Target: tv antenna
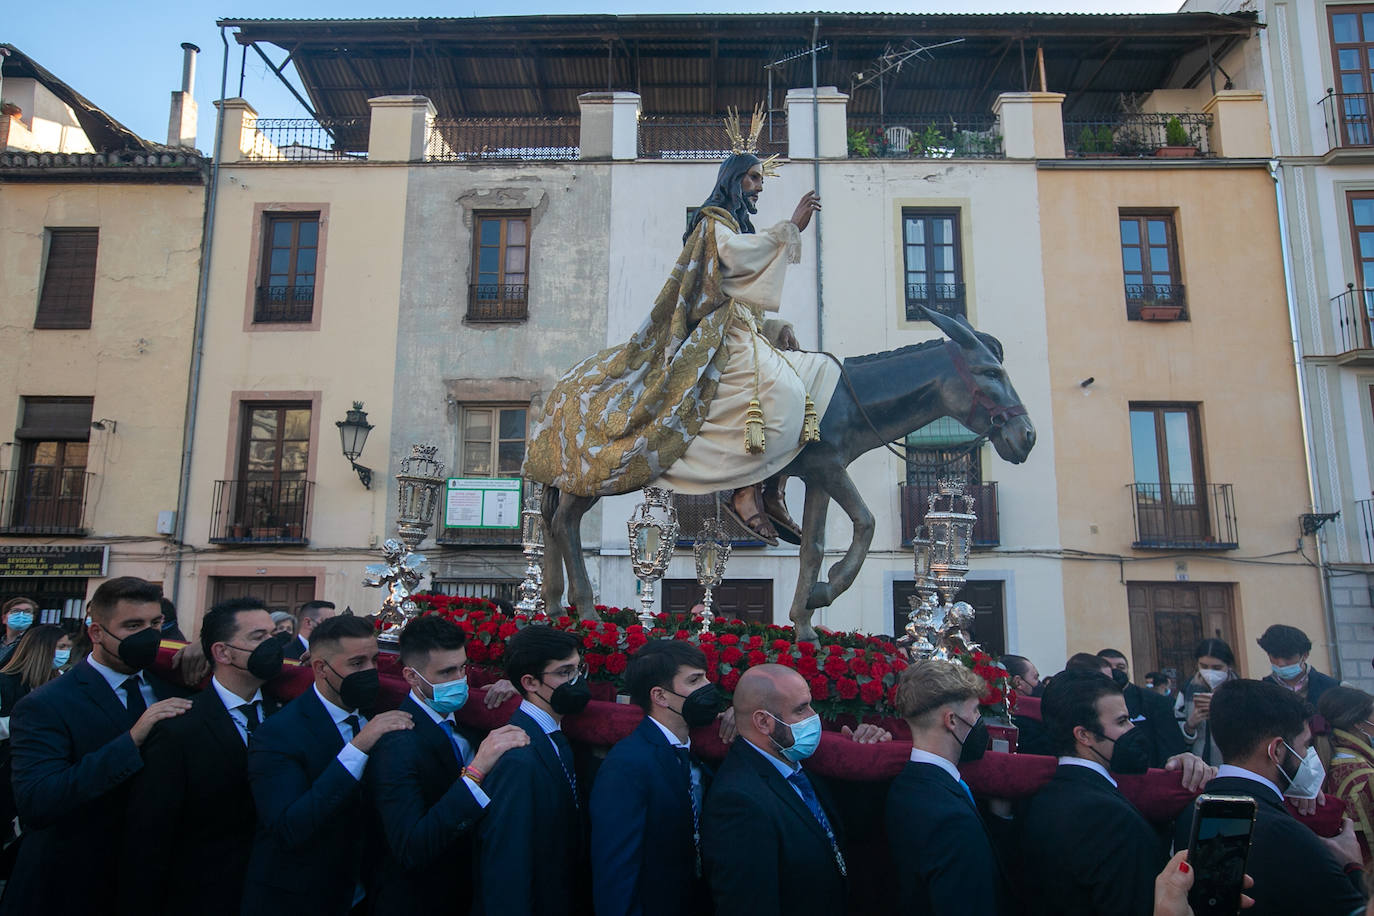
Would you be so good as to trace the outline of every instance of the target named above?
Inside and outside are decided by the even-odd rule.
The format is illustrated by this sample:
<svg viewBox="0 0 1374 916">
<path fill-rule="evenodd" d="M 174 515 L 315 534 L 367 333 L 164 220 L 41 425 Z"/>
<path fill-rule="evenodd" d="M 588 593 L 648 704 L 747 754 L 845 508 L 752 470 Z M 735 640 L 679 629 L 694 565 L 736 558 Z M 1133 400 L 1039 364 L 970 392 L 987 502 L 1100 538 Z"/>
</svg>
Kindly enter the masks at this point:
<svg viewBox="0 0 1374 916">
<path fill-rule="evenodd" d="M 890 46 L 874 61 L 873 66 L 852 74 L 850 93 L 876 82 L 879 90 L 879 109 L 880 127 L 885 125 L 884 76 L 889 73 L 899 73 L 904 65 L 910 61 L 934 62 L 933 50 L 965 42 L 965 38 L 958 38 L 929 45 L 922 44 L 914 39 L 909 39 L 897 47 Z"/>
<path fill-rule="evenodd" d="M 776 142 L 773 130 L 772 114 L 779 109 L 774 109 L 773 98 L 773 81 L 774 73 L 788 63 L 810 56 L 814 58 L 821 52 L 829 49 L 829 42 L 817 44 L 813 42 L 810 47 L 790 53 L 765 65 L 768 79 L 767 100 L 767 109 L 768 136 L 770 143 Z"/>
</svg>

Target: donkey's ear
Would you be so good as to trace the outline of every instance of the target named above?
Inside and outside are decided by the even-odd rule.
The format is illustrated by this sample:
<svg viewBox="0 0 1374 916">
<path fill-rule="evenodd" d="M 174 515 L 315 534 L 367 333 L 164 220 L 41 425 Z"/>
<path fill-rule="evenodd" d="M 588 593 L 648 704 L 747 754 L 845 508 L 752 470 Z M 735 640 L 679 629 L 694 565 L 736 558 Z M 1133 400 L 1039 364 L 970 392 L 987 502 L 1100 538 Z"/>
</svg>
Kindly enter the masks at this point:
<svg viewBox="0 0 1374 916">
<path fill-rule="evenodd" d="M 993 354 L 999 363 L 1004 362 L 1004 353 L 1003 346 L 997 338 L 989 334 L 979 332 L 975 332 L 978 338 Z"/>
<path fill-rule="evenodd" d="M 965 321 L 923 306 L 924 317 L 931 322 L 951 339 L 966 349 L 977 349 L 983 346 L 972 327 Z"/>
</svg>

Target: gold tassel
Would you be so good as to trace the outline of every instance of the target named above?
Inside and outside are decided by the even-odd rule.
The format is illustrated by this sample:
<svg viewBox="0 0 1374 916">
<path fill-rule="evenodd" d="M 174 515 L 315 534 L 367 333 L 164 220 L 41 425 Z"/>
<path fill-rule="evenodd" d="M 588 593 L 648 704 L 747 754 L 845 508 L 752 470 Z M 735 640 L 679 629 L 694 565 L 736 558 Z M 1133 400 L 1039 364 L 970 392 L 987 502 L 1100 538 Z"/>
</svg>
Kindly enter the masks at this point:
<svg viewBox="0 0 1374 916">
<path fill-rule="evenodd" d="M 802 444 L 820 441 L 819 418 L 812 398 L 808 394 L 805 399 L 805 408 L 800 440 Z"/>
<path fill-rule="evenodd" d="M 764 418 L 759 399 L 755 397 L 750 400 L 746 416 L 745 445 L 746 451 L 751 454 L 761 454 L 765 449 Z"/>
</svg>

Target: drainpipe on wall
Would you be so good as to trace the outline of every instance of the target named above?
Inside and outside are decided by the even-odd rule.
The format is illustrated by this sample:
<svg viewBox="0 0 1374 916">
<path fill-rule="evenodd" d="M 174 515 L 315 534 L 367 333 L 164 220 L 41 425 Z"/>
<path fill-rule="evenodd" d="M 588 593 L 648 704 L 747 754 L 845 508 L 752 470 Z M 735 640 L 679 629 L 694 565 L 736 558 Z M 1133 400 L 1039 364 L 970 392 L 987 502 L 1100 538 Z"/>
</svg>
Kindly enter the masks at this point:
<svg viewBox="0 0 1374 916">
<path fill-rule="evenodd" d="M 818 83 L 818 53 L 815 49 L 817 45 L 820 22 L 818 16 L 813 19 L 813 35 L 811 56 L 813 88 L 813 181 L 815 193 L 820 196 L 819 120 Z M 824 350 L 823 339 L 823 287 L 822 254 L 822 215 L 819 211 L 814 214 L 816 245 L 816 303 L 817 325 L 817 350 Z"/>
<path fill-rule="evenodd" d="M 1268 162 L 1270 177 L 1274 181 L 1283 273 L 1301 421 L 1309 496 L 1310 512 L 1319 512 L 1319 493 L 1316 476 L 1317 462 L 1314 449 L 1315 438 L 1312 431 L 1296 292 L 1294 284 L 1287 211 L 1281 171 L 1282 167 L 1274 93 L 1267 90 L 1266 100 L 1273 157 Z M 1313 535 L 1321 581 L 1321 598 L 1324 617 L 1328 632 L 1328 645 L 1333 677 L 1342 681 L 1342 664 L 1336 636 L 1337 631 L 1331 590 L 1330 573 L 1320 530 Z M 1261 40 L 1262 70 L 1272 86 L 1267 30 Z"/>
<path fill-rule="evenodd" d="M 228 44 L 224 25 L 220 29 L 223 52 L 220 104 L 217 108 L 216 128 L 202 239 L 202 260 L 199 280 L 183 437 L 183 449 L 174 540 L 177 551 L 174 567 L 171 600 L 179 606 L 179 594 L 185 549 L 186 512 L 189 497 L 190 476 L 204 346 L 205 319 L 214 235 L 213 231 L 217 199 L 221 144 L 224 122 L 224 102 L 227 86 Z"/>
</svg>

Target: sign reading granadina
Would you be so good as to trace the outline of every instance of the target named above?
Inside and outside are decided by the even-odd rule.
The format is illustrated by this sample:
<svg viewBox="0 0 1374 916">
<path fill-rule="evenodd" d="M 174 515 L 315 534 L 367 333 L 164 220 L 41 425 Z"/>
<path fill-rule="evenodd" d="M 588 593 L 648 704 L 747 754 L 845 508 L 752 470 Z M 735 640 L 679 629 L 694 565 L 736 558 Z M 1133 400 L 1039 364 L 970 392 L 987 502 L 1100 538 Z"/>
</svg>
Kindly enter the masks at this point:
<svg viewBox="0 0 1374 916">
<path fill-rule="evenodd" d="M 0 549 L 0 577 L 105 577 L 107 569 L 109 549 L 108 545 L 96 546 L 74 545 L 2 545 Z"/>
</svg>

